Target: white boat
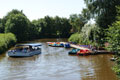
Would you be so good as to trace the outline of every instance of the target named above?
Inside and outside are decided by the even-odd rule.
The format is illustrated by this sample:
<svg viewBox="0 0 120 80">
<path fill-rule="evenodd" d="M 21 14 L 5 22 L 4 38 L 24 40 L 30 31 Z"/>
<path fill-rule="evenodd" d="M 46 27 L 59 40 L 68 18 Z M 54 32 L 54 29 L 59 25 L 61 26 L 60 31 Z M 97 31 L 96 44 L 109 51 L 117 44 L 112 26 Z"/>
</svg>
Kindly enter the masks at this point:
<svg viewBox="0 0 120 80">
<path fill-rule="evenodd" d="M 14 49 L 10 50 L 6 53 L 8 53 L 8 56 L 13 57 L 28 57 L 33 56 L 39 54 L 41 54 L 41 44 L 39 43 L 31 43 L 29 44 L 20 44 L 15 46 Z"/>
</svg>

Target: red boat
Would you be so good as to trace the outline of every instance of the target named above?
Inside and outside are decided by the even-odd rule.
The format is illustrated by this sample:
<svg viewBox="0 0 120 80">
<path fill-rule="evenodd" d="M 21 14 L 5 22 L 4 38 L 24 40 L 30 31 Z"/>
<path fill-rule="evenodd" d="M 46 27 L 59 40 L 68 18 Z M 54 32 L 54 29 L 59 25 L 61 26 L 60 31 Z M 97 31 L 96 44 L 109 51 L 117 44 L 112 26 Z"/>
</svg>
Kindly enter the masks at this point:
<svg viewBox="0 0 120 80">
<path fill-rule="evenodd" d="M 91 51 L 86 49 L 87 50 L 81 50 L 77 52 L 77 55 L 87 55 L 91 54 Z"/>
</svg>

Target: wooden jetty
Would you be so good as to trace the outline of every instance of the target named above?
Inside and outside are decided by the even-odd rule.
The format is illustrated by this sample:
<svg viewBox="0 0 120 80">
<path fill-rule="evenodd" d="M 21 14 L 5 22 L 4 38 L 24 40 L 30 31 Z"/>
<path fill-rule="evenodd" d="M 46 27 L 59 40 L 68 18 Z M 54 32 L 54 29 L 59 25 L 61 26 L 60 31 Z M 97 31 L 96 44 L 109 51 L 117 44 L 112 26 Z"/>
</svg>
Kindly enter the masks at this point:
<svg viewBox="0 0 120 80">
<path fill-rule="evenodd" d="M 78 45 L 72 44 L 69 45 L 73 48 L 86 50 L 86 49 L 89 50 L 91 49 L 83 47 L 82 47 Z M 65 44 L 68 42 L 59 42 Z"/>
<path fill-rule="evenodd" d="M 86 49 L 89 50 L 91 50 L 89 48 L 81 47 L 77 45 L 71 44 L 69 45 L 74 48 L 86 50 Z"/>
</svg>

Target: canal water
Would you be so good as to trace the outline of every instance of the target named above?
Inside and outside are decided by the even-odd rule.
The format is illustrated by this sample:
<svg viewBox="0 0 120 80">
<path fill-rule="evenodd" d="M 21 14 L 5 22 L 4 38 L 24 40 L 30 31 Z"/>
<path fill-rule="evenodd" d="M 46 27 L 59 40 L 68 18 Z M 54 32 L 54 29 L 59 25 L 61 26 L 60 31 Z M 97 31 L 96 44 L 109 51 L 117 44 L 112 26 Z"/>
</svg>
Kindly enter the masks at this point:
<svg viewBox="0 0 120 80">
<path fill-rule="evenodd" d="M 60 39 L 62 40 L 54 39 L 40 39 L 42 40 L 31 41 L 34 42 L 38 42 L 42 43 L 42 54 L 36 56 L 25 58 L 11 58 L 6 55 L 8 54 L 2 54 L 0 57 L 0 80 L 118 80 L 117 77 L 112 69 L 114 62 L 110 61 L 110 58 L 113 56 L 109 54 L 94 55 L 90 56 L 72 56 L 68 55 L 68 52 L 72 49 L 67 49 L 60 47 L 49 47 L 46 43 L 46 42 L 51 41 L 68 41 L 65 39 Z"/>
</svg>

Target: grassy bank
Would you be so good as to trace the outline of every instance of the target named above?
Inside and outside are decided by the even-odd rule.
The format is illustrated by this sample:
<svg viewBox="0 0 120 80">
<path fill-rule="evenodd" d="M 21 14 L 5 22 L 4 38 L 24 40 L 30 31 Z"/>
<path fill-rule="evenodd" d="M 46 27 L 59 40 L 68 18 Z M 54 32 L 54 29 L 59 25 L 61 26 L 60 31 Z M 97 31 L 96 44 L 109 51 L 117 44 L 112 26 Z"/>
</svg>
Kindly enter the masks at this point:
<svg viewBox="0 0 120 80">
<path fill-rule="evenodd" d="M 11 33 L 8 33 L 4 34 L 0 34 L 0 54 L 4 52 L 9 48 L 15 44 L 17 40 L 16 39 L 15 35 Z"/>
</svg>

